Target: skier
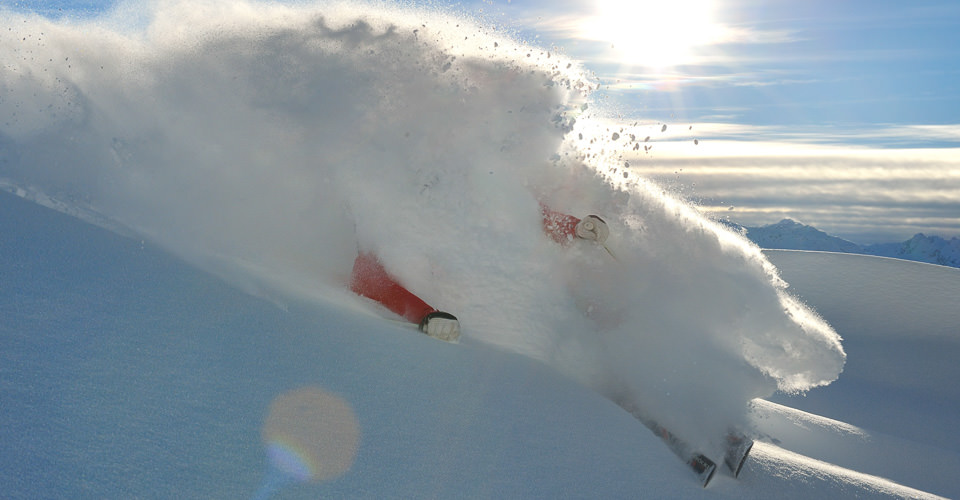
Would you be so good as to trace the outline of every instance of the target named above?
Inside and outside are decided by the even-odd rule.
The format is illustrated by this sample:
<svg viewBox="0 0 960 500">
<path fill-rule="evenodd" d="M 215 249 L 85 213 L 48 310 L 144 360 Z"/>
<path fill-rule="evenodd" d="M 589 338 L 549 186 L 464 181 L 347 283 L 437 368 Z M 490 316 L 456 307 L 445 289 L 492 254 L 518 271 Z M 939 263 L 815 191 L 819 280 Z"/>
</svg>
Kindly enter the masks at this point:
<svg viewBox="0 0 960 500">
<path fill-rule="evenodd" d="M 428 335 L 449 342 L 456 342 L 460 335 L 460 327 L 458 319 L 454 315 L 436 309 L 398 283 L 396 279 L 388 273 L 376 256 L 367 252 L 360 252 L 355 260 L 351 276 L 350 287 L 354 293 L 378 302 L 389 310 L 418 326 L 419 330 Z M 603 243 L 609 235 L 607 224 L 597 215 L 588 215 L 582 219 L 555 211 L 541 204 L 542 223 L 544 232 L 559 244 L 566 245 L 577 239 L 581 239 Z"/>
<path fill-rule="evenodd" d="M 389 274 L 376 256 L 367 252 L 361 252 L 355 260 L 350 286 L 354 293 L 374 300 L 412 323 L 419 325 L 419 330 L 428 335 L 449 342 L 456 342 L 460 335 L 459 321 L 454 315 L 436 309 L 402 286 Z M 608 239 L 609 231 L 606 221 L 595 215 L 588 215 L 582 219 L 553 210 L 541 204 L 542 225 L 544 233 L 560 245 L 566 246 L 578 239 L 593 241 L 602 245 Z M 645 416 L 632 398 L 624 399 L 617 394 L 607 394 L 611 399 L 633 415 L 665 442 L 669 448 L 695 472 L 704 488 L 708 485 L 716 469 L 716 464 L 711 459 L 692 448 L 685 441 L 663 426 Z M 736 430 L 731 430 L 727 436 L 724 462 L 733 476 L 737 477 L 753 445 L 753 440 Z"/>
</svg>

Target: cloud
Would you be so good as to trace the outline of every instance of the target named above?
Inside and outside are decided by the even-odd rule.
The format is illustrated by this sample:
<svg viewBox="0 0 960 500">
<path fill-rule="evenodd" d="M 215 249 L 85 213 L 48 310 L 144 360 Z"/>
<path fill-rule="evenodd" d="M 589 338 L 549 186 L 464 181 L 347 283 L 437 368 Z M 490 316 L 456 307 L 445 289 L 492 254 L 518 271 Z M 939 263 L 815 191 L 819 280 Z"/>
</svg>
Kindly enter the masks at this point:
<svg viewBox="0 0 960 500">
<path fill-rule="evenodd" d="M 880 148 L 827 143 L 838 139 L 818 136 L 812 132 L 789 134 L 765 127 L 713 124 L 708 126 L 696 125 L 696 134 L 685 127 L 672 135 L 657 137 L 649 153 L 639 150 L 625 156 L 630 165 L 629 172 L 655 180 L 698 204 L 701 210 L 716 218 L 726 218 L 749 225 L 770 224 L 784 218 L 792 218 L 860 243 L 900 241 L 920 232 L 950 237 L 960 235 L 960 148 Z M 957 126 L 899 126 L 848 134 L 862 138 L 904 141 L 928 139 L 956 139 Z M 723 139 L 709 139 L 710 135 L 760 138 L 755 141 Z M 701 138 L 695 146 L 690 138 L 694 135 Z M 679 135 L 689 135 L 681 141 Z"/>
<path fill-rule="evenodd" d="M 875 136 L 887 138 L 894 140 L 907 138 L 931 140 L 940 140 L 960 143 L 960 124 L 952 124 L 948 125 L 911 125 L 893 126 L 877 132 Z"/>
<path fill-rule="evenodd" d="M 698 70 L 690 66 L 686 66 L 664 71 L 640 71 L 632 67 L 624 67 L 610 68 L 601 79 L 606 89 L 626 92 L 641 90 L 654 90 L 669 91 L 682 88 L 701 87 L 706 88 L 729 87 L 768 87 L 786 85 L 809 85 L 824 82 L 820 79 L 808 78 L 795 78 L 771 72 L 758 72 L 754 71 L 711 73 Z M 710 60 L 710 64 L 727 64 L 733 62 L 732 58 L 719 56 Z M 701 58 L 700 62 L 706 65 L 707 61 Z"/>
<path fill-rule="evenodd" d="M 596 31 L 590 31 L 583 29 L 596 17 L 596 13 L 574 7 L 563 9 L 552 9 L 548 11 L 528 11 L 520 19 L 521 24 L 532 28 L 542 35 L 552 38 L 565 40 L 602 42 L 609 45 L 609 40 Z M 711 44 L 721 45 L 728 44 L 745 44 L 758 45 L 792 43 L 807 39 L 798 29 L 760 29 L 742 25 L 736 26 L 714 21 L 715 35 L 711 40 Z"/>
<path fill-rule="evenodd" d="M 868 146 L 884 148 L 884 154 L 898 157 L 913 155 L 916 149 L 931 148 L 960 147 L 960 124 L 880 124 L 867 126 L 795 125 L 760 125 L 718 121 L 693 124 L 695 130 L 689 131 L 682 127 L 673 127 L 657 138 L 663 141 L 684 141 L 688 136 L 696 135 L 703 140 L 712 140 L 715 152 L 727 155 L 765 155 L 773 151 L 801 151 L 807 155 L 826 155 L 839 153 L 871 155 L 873 150 Z M 929 151 L 923 155 L 948 158 L 950 153 Z M 674 150 L 668 145 L 663 150 L 672 154 L 683 154 L 683 149 Z M 719 119 L 732 119 L 735 115 L 719 116 Z M 750 147 L 740 147 L 745 142 L 749 142 Z"/>
</svg>

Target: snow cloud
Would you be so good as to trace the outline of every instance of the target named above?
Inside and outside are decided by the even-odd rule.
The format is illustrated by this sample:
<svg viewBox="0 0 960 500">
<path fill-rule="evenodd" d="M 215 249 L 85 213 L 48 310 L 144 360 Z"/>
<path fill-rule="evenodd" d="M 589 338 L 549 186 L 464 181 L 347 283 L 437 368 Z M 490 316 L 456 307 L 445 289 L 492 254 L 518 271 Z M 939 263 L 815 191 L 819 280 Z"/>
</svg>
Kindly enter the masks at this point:
<svg viewBox="0 0 960 500">
<path fill-rule="evenodd" d="M 275 300 L 338 300 L 369 312 L 371 307 L 344 290 L 357 249 L 376 253 L 390 272 L 430 304 L 458 315 L 464 327 L 464 342 L 492 345 L 543 360 L 619 402 L 635 405 L 703 447 L 717 446 L 729 426 L 743 424 L 747 401 L 779 390 L 802 391 L 831 382 L 840 374 L 845 358 L 837 333 L 787 293 L 775 270 L 758 249 L 621 165 L 627 134 L 598 133 L 588 100 L 595 83 L 573 62 L 546 50 L 517 43 L 469 20 L 424 11 L 358 6 L 288 7 L 225 1 L 159 3 L 142 30 L 93 23 L 78 25 L 6 14 L 0 34 L 0 112 L 0 175 L 6 183 L 109 218 L 194 263 Z M 600 214 L 611 224 L 610 253 L 583 241 L 562 248 L 541 233 L 539 203 L 576 215 Z"/>
</svg>

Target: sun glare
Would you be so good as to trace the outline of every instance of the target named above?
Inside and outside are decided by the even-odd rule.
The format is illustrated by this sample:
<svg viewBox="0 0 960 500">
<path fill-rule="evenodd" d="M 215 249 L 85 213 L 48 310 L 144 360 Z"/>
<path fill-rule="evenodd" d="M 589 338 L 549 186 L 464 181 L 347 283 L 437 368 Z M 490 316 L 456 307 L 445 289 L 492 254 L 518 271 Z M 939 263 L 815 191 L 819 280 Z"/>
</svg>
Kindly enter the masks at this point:
<svg viewBox="0 0 960 500">
<path fill-rule="evenodd" d="M 722 41 L 725 29 L 715 18 L 716 2 L 712 0 L 596 0 L 594 15 L 586 19 L 581 27 L 586 38 L 610 43 L 618 59 L 624 63 L 659 68 L 665 68 L 695 62 L 698 48 Z"/>
</svg>

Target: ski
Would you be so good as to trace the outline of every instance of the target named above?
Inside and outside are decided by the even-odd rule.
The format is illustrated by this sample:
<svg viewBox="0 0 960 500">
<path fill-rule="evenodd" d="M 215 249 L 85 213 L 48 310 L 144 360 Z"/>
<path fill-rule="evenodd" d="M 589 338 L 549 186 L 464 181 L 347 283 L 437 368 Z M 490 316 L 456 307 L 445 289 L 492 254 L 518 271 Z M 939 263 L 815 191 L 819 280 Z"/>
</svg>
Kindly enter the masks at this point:
<svg viewBox="0 0 960 500">
<path fill-rule="evenodd" d="M 724 458 L 724 463 L 734 478 L 738 477 L 749 454 L 754 443 L 752 439 L 740 433 L 732 432 L 727 435 L 726 450 Z"/>
<path fill-rule="evenodd" d="M 637 417 L 638 419 L 663 441 L 672 452 L 687 464 L 696 475 L 702 487 L 706 488 L 712 479 L 716 470 L 716 465 L 712 460 L 701 453 L 695 451 L 684 441 L 667 429 L 657 423 L 650 420 Z"/>
<path fill-rule="evenodd" d="M 694 472 L 702 487 L 706 488 L 712 479 L 717 468 L 715 463 L 710 458 L 695 450 L 688 443 L 666 428 L 655 421 L 643 415 L 636 406 L 621 398 L 616 398 L 617 403 L 660 438 L 674 454 L 678 457 Z"/>
<path fill-rule="evenodd" d="M 717 469 L 716 463 L 667 428 L 655 421 L 641 414 L 637 407 L 620 398 L 616 398 L 617 403 L 660 438 L 674 454 L 678 457 L 693 471 L 700 483 L 705 488 L 710 483 Z M 740 432 L 731 429 L 726 436 L 725 449 L 723 460 L 724 464 L 732 477 L 737 478 L 741 471 L 754 443 L 752 439 Z"/>
</svg>

